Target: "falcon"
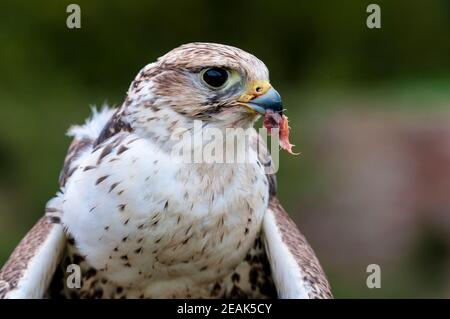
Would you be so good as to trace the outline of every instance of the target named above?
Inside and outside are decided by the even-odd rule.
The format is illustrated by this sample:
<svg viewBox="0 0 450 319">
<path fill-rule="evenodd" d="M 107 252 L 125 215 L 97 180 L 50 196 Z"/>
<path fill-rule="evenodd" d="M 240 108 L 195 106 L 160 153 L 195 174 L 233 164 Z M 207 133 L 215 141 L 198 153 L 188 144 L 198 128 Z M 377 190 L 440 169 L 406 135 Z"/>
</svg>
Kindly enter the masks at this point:
<svg viewBox="0 0 450 319">
<path fill-rule="evenodd" d="M 45 214 L 20 242 L 0 272 L 0 297 L 5 298 L 332 298 L 329 284 L 312 249 L 282 207 L 276 196 L 276 181 L 270 154 L 253 126 L 260 115 L 264 116 L 264 125 L 271 131 L 278 126 L 281 147 L 289 151 L 287 119 L 284 115 L 280 96 L 269 82 L 268 70 L 262 61 L 238 48 L 214 43 L 189 43 L 176 48 L 142 69 L 131 84 L 123 104 L 116 109 L 106 108 L 96 112 L 82 125 L 72 127 L 67 134 L 73 138 L 60 177 L 60 191 L 47 205 Z M 230 128 L 245 128 L 249 141 L 245 162 L 188 162 L 177 159 L 173 152 L 176 142 L 173 134 L 192 133 L 199 120 L 203 129 L 211 128 L 224 132 Z M 206 146 L 200 142 L 183 150 L 189 153 Z M 229 150 L 223 141 L 217 141 L 215 146 Z"/>
</svg>

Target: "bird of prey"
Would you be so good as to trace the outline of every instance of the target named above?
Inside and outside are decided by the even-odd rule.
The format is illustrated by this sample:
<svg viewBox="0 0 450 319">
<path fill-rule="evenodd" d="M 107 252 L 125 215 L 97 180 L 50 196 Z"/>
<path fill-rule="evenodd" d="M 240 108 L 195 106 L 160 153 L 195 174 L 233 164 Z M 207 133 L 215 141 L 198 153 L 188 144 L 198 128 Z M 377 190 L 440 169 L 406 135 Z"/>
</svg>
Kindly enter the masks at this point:
<svg viewBox="0 0 450 319">
<path fill-rule="evenodd" d="M 272 165 L 270 154 L 253 126 L 260 115 L 270 115 L 264 121 L 267 127 L 282 123 L 287 128 L 280 97 L 269 82 L 268 70 L 262 61 L 239 48 L 213 43 L 189 43 L 174 49 L 141 70 L 131 84 L 123 104 L 115 109 L 94 110 L 92 117 L 83 125 L 71 127 L 68 134 L 73 137 L 60 177 L 60 192 L 47 204 L 46 213 L 20 242 L 0 272 L 0 297 L 7 298 L 332 298 L 329 284 L 313 251 L 277 199 L 275 175 L 266 169 Z M 172 136 L 177 132 L 193 132 L 196 121 L 201 121 L 203 128 L 214 128 L 222 132 L 229 128 L 242 128 L 251 133 L 246 162 L 186 162 L 174 159 Z M 285 132 L 280 135 L 282 147 L 290 151 Z M 194 153 L 197 144 L 186 150 Z"/>
</svg>

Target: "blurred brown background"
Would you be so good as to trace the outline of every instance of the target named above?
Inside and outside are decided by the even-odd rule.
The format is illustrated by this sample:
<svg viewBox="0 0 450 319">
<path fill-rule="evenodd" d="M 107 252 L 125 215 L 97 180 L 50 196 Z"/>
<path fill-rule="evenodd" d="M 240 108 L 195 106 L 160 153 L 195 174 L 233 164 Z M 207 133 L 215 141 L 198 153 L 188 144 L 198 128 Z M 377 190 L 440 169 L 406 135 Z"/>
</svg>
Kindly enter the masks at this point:
<svg viewBox="0 0 450 319">
<path fill-rule="evenodd" d="M 270 69 L 272 82 L 282 94 L 290 119 L 293 141 L 302 155 L 298 157 L 282 155 L 279 176 L 279 192 L 284 205 L 314 247 L 329 277 L 336 297 L 374 298 L 385 297 L 450 297 L 450 2 L 445 0 L 375 1 L 381 6 L 381 29 L 367 29 L 366 24 L 368 1 L 208 1 L 76 1 L 81 7 L 82 29 L 70 31 L 66 26 L 68 1 L 22 1 L 2 1 L 0 15 L 0 265 L 4 262 L 23 235 L 42 214 L 45 203 L 57 190 L 57 178 L 69 141 L 63 133 L 72 124 L 82 122 L 89 115 L 89 105 L 99 105 L 106 101 L 116 105 L 121 102 L 130 82 L 141 67 L 180 44 L 195 41 L 219 42 L 240 47 L 260 57 Z M 382 275 L 381 289 L 367 289 L 366 284 L 366 266 L 373 263 L 381 265 Z"/>
</svg>

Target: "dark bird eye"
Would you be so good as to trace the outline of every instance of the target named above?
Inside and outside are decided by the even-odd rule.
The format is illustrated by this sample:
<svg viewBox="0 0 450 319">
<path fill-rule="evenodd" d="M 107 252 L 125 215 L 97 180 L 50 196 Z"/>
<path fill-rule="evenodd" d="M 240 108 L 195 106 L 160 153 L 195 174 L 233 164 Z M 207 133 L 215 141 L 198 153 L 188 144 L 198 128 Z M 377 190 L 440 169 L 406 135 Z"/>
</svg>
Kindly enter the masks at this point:
<svg viewBox="0 0 450 319">
<path fill-rule="evenodd" d="M 202 78 L 205 83 L 214 88 L 219 88 L 223 86 L 226 82 L 228 78 L 228 71 L 222 68 L 221 68 L 213 67 L 215 68 L 210 68 L 206 70 L 202 73 Z"/>
</svg>

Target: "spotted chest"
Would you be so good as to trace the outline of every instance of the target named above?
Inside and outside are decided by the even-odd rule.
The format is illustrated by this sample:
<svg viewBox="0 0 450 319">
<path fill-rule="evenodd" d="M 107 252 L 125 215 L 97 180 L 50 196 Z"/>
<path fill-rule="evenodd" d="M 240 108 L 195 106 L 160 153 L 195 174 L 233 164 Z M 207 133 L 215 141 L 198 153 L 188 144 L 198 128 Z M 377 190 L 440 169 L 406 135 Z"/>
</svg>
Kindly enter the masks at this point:
<svg viewBox="0 0 450 319">
<path fill-rule="evenodd" d="M 238 164 L 186 164 L 175 161 L 166 153 L 155 147 L 150 141 L 138 138 L 130 134 L 118 134 L 81 158 L 78 167 L 68 182 L 64 190 L 62 222 L 77 244 L 77 248 L 90 266 L 102 273 L 105 278 L 127 288 L 137 287 L 157 296 L 161 292 L 182 290 L 186 287 L 202 286 L 226 275 L 244 259 L 261 228 L 261 224 L 268 200 L 268 186 L 263 170 L 257 161 L 256 153 L 254 162 Z"/>
<path fill-rule="evenodd" d="M 251 248 L 247 253 L 244 260 L 225 276 L 205 285 L 186 286 L 176 291 L 169 291 L 162 294 L 157 294 L 144 288 L 125 287 L 108 280 L 101 272 L 90 266 L 77 249 L 73 238 L 69 237 L 64 257 L 55 274 L 46 295 L 49 298 L 66 298 L 75 299 L 84 298 L 91 299 L 108 298 L 115 299 L 134 298 L 160 298 L 164 297 L 173 298 L 277 298 L 277 293 L 272 278 L 270 268 L 260 235 L 256 239 Z M 81 273 L 80 287 L 68 286 L 67 282 L 73 282 L 72 275 L 66 271 L 67 267 L 74 264 L 79 265 Z"/>
</svg>

